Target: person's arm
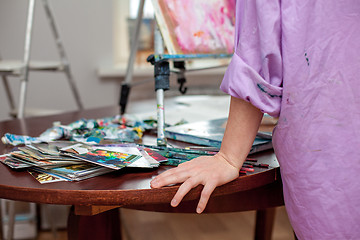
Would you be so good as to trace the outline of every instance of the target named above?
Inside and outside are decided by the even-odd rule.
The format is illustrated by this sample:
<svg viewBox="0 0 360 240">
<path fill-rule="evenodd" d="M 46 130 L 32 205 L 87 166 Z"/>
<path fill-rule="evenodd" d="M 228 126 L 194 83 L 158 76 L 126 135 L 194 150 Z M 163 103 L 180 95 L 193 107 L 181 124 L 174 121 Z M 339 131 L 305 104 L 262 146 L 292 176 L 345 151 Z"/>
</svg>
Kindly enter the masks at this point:
<svg viewBox="0 0 360 240">
<path fill-rule="evenodd" d="M 205 208 L 211 194 L 216 187 L 224 184 L 236 179 L 239 175 L 239 171 L 251 148 L 257 132 L 263 115 L 261 111 L 249 103 L 241 99 L 231 97 L 230 109 L 227 123 L 220 151 L 215 156 L 207 157 L 200 157 L 179 165 L 178 167 L 169 170 L 159 175 L 152 180 L 151 187 L 156 188 L 172 184 L 182 183 L 170 204 L 175 207 L 179 204 L 185 195 L 193 188 L 200 184 L 204 185 L 196 212 L 201 213 Z"/>
</svg>

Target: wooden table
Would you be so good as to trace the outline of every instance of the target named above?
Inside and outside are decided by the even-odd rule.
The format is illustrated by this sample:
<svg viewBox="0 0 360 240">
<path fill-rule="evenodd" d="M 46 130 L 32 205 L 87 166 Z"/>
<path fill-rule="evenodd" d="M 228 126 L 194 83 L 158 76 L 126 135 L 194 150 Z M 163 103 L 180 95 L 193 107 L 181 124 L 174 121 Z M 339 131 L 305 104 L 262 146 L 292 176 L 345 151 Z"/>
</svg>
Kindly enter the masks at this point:
<svg viewBox="0 0 360 240">
<path fill-rule="evenodd" d="M 68 231 L 69 239 L 121 239 L 119 211 L 118 207 L 142 210 L 164 212 L 194 213 L 200 194 L 202 186 L 195 188 L 185 197 L 183 202 L 176 208 L 172 208 L 169 204 L 179 186 L 171 186 L 158 189 L 150 189 L 150 179 L 171 167 L 161 166 L 157 169 L 146 170 L 140 169 L 124 169 L 104 175 L 77 182 L 58 182 L 46 184 L 39 184 L 27 171 L 15 171 L 0 163 L 0 198 L 38 203 L 68 205 L 73 205 L 68 222 Z M 282 186 L 279 171 L 279 166 L 273 151 L 269 151 L 254 155 L 258 162 L 271 164 L 269 169 L 255 168 L 255 172 L 245 176 L 241 176 L 237 179 L 216 189 L 213 194 L 204 213 L 215 213 L 257 210 L 256 239 L 270 239 L 273 219 L 274 219 L 274 207 L 283 205 Z M 81 118 L 99 118 L 113 116 L 119 112 L 119 108 L 114 106 L 96 109 L 72 112 L 56 115 L 23 119 L 18 119 L 0 122 L 0 137 L 8 132 L 14 134 L 37 136 L 51 126 L 53 122 L 59 121 L 63 124 L 68 124 Z M 11 147 L 0 144 L 0 154 L 10 151 Z M 144 138 L 144 141 L 149 141 L 149 138 Z"/>
</svg>

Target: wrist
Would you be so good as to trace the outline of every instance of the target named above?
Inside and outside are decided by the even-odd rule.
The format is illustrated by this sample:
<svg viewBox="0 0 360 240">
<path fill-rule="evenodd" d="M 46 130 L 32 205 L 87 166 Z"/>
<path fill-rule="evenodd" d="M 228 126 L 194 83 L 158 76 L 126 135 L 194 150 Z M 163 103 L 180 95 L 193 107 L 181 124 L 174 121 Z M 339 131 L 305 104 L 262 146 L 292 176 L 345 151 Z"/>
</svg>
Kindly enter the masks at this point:
<svg viewBox="0 0 360 240">
<path fill-rule="evenodd" d="M 215 155 L 219 158 L 226 162 L 233 167 L 239 171 L 240 171 L 241 166 L 242 168 L 243 161 L 239 161 L 238 158 L 230 156 L 220 151 Z"/>
</svg>

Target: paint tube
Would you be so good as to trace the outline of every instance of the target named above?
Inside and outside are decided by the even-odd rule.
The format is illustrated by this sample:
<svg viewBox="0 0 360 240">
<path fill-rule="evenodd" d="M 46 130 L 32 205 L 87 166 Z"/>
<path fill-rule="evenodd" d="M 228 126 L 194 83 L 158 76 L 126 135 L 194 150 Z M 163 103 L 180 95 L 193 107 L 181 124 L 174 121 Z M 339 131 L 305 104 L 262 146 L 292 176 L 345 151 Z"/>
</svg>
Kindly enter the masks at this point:
<svg viewBox="0 0 360 240">
<path fill-rule="evenodd" d="M 18 135 L 7 133 L 1 138 L 1 139 L 4 144 L 9 144 L 15 146 L 23 144 L 40 143 L 41 141 L 39 138 L 35 137 L 26 136 L 22 135 Z"/>
<path fill-rule="evenodd" d="M 67 139 L 70 135 L 69 131 L 66 129 L 60 126 L 56 126 L 48 129 L 39 136 L 39 139 L 42 141 L 47 142 L 62 139 Z"/>
</svg>

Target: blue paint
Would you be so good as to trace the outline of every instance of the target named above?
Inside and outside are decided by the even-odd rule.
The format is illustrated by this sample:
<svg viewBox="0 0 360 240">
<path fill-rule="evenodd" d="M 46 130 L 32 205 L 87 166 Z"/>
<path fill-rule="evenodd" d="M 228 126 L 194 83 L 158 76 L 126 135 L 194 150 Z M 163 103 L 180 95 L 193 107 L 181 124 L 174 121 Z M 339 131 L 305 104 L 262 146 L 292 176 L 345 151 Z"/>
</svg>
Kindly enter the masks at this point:
<svg viewBox="0 0 360 240">
<path fill-rule="evenodd" d="M 277 97 L 281 98 L 283 96 L 279 95 L 271 94 L 267 91 L 266 90 L 264 86 L 260 84 L 257 84 L 257 87 L 263 92 L 267 94 L 271 97 L 274 98 L 272 97 Z"/>
<path fill-rule="evenodd" d="M 169 54 L 163 54 L 159 55 L 154 55 L 155 59 L 155 61 L 168 60 L 180 60 L 199 59 L 208 59 L 227 58 L 231 58 L 233 54 L 173 54 L 175 55 Z"/>
</svg>

